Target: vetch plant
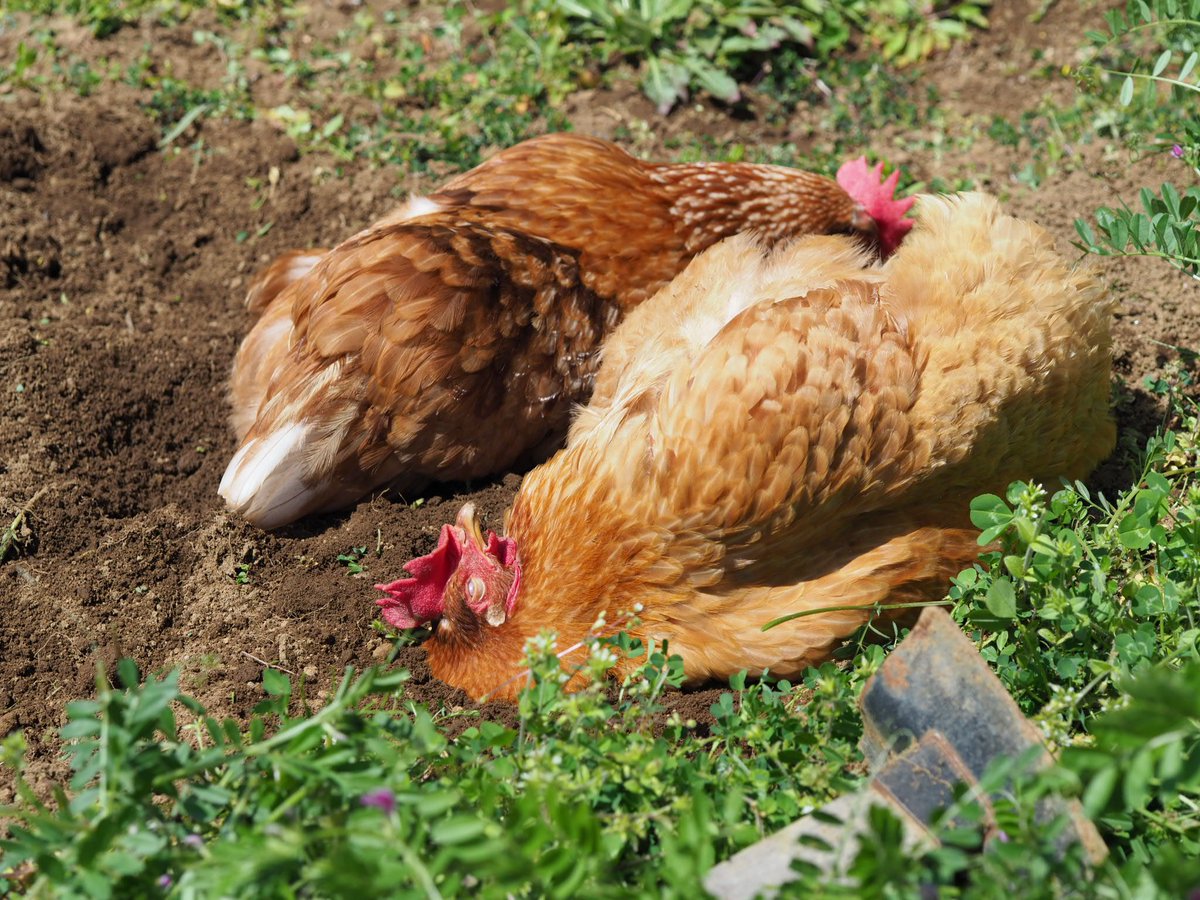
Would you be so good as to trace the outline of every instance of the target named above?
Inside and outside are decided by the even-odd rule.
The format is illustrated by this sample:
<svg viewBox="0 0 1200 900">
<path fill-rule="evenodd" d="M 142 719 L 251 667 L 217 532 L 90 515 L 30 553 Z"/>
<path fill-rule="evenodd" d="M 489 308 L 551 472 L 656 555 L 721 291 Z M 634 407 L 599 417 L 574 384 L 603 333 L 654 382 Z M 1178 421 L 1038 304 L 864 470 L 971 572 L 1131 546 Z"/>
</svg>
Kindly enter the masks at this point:
<svg viewBox="0 0 1200 900">
<path fill-rule="evenodd" d="M 1099 76 L 1120 80 L 1118 100 L 1121 107 L 1139 106 L 1151 112 L 1160 108 L 1174 116 L 1179 110 L 1196 110 L 1200 102 L 1200 0 L 1157 0 L 1153 3 L 1130 2 L 1125 12 L 1114 10 L 1105 15 L 1109 35 L 1093 31 L 1088 35 L 1098 47 L 1101 61 L 1085 70 L 1085 81 Z M 1195 278 L 1200 278 L 1200 118 L 1186 114 L 1173 123 L 1180 133 L 1163 137 L 1157 147 L 1190 168 L 1182 188 L 1171 182 L 1163 183 L 1157 193 L 1145 187 L 1140 193 L 1140 211 L 1124 204 L 1116 208 L 1102 207 L 1095 212 L 1095 228 L 1083 218 L 1075 221 L 1080 240 L 1075 245 L 1086 252 L 1104 256 L 1142 255 L 1158 257 Z M 1123 41 L 1132 42 L 1155 57 L 1149 66 L 1135 53 L 1110 62 L 1107 55 Z"/>
<path fill-rule="evenodd" d="M 32 896 L 434 896 L 479 891 L 488 896 L 699 895 L 702 876 L 713 863 L 858 783 L 854 702 L 866 669 L 821 668 L 801 685 L 736 682 L 713 711 L 720 723 L 711 732 L 678 714 L 664 715 L 663 692 L 682 675 L 678 658 L 622 636 L 596 640 L 600 675 L 621 655 L 639 664 L 617 688 L 600 678 L 575 693 L 565 694 L 556 644 L 548 634 L 529 646 L 530 686 L 521 697 L 514 727 L 478 718 L 474 711 L 428 710 L 403 696 L 407 672 L 347 672 L 322 708 L 309 707 L 300 687 L 276 669 L 263 671 L 264 698 L 248 721 L 217 720 L 180 689 L 178 673 L 143 679 L 128 659 L 119 665 L 120 689 L 99 678 L 96 699 L 70 704 L 63 734 L 74 775 L 47 803 L 23 777 L 24 744 L 17 735 L 4 741 L 0 763 L 15 774 L 18 804 L 0 811 L 14 826 L 0 845 L 0 888 Z M 451 741 L 441 731 L 465 715 L 476 719 Z"/>
<path fill-rule="evenodd" d="M 1104 256 L 1125 256 L 1134 255 L 1158 257 L 1195 278 L 1200 279 L 1200 185 L 1190 187 L 1181 193 L 1172 183 L 1164 183 L 1157 193 L 1143 187 L 1139 195 L 1141 209 L 1100 207 L 1095 214 L 1096 229 L 1083 219 L 1076 219 L 1076 230 L 1082 240 L 1075 245 L 1087 252 Z M 1179 144 L 1181 153 L 1175 158 L 1182 158 L 1186 153 Z"/>
</svg>

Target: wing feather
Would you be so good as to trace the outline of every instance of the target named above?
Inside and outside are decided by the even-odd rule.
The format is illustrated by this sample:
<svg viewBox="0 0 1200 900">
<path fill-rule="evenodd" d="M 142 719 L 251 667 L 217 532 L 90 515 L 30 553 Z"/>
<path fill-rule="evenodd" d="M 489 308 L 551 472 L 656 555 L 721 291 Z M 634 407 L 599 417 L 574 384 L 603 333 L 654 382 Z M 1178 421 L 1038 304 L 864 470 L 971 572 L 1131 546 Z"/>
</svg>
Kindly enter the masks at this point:
<svg viewBox="0 0 1200 900">
<path fill-rule="evenodd" d="M 585 395 L 597 366 L 596 349 L 616 306 L 580 284 L 576 253 L 546 240 L 463 217 L 442 214 L 370 229 L 328 255 L 305 277 L 304 290 L 291 292 L 293 371 L 315 373 L 337 363 L 354 375 L 327 389 L 322 404 L 374 416 L 370 431 L 387 435 L 386 445 L 403 455 L 411 470 L 444 477 L 472 478 L 513 464 L 524 448 L 533 447 L 565 424 L 570 401 Z M 305 457 L 312 466 L 327 467 L 335 456 L 339 463 L 367 445 L 356 432 L 368 428 L 367 420 L 346 424 L 342 417 L 315 432 L 341 442 L 335 450 L 320 445 Z M 264 403 L 290 391 L 290 400 L 276 399 L 277 406 L 299 420 L 310 415 L 296 399 L 312 394 L 300 384 L 273 385 Z M 496 441 L 495 432 L 503 427 L 506 440 Z"/>
<path fill-rule="evenodd" d="M 811 517 L 816 510 L 867 508 L 882 490 L 895 491 L 922 448 L 902 426 L 917 396 L 921 363 L 880 303 L 876 284 L 844 281 L 836 290 L 812 291 L 801 297 L 764 299 L 734 316 L 694 358 L 671 373 L 645 432 L 647 442 L 660 449 L 650 474 L 652 511 L 664 527 L 681 518 L 718 540 L 736 542 L 761 529 L 770 530 Z"/>
</svg>

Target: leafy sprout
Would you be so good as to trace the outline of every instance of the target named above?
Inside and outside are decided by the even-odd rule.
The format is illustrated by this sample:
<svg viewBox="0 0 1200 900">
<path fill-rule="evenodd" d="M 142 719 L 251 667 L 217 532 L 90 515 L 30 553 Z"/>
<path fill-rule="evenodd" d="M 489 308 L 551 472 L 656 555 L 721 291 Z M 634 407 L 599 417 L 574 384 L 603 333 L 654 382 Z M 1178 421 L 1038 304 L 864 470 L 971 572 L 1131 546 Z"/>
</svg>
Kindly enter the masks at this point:
<svg viewBox="0 0 1200 900">
<path fill-rule="evenodd" d="M 1200 118 L 1179 111 L 1195 110 L 1200 102 L 1200 0 L 1157 0 L 1153 3 L 1130 2 L 1126 10 L 1110 10 L 1105 17 L 1109 33 L 1091 32 L 1089 36 L 1097 48 L 1099 61 L 1085 68 L 1085 82 L 1094 83 L 1097 75 L 1120 80 L 1118 103 L 1125 108 L 1138 104 L 1147 109 L 1161 110 L 1176 132 L 1160 136 L 1158 148 L 1187 167 L 1181 176 L 1187 180 L 1182 188 L 1165 181 L 1156 193 L 1145 187 L 1140 193 L 1140 210 L 1123 203 L 1117 207 L 1102 207 L 1095 212 L 1095 226 L 1083 219 L 1076 219 L 1080 250 L 1102 256 L 1140 255 L 1160 258 L 1196 279 L 1200 277 Z M 1157 42 L 1153 63 L 1146 66 L 1142 55 L 1129 51 L 1113 61 L 1110 55 L 1126 41 L 1143 47 L 1147 41 Z"/>
</svg>

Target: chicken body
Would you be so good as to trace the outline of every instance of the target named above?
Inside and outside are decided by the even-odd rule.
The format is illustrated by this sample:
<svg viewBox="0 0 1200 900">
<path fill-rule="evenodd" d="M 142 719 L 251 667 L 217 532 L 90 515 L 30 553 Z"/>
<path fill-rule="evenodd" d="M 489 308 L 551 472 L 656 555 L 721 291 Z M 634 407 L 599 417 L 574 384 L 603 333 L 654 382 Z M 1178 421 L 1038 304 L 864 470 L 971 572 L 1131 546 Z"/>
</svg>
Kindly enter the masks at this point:
<svg viewBox="0 0 1200 900">
<path fill-rule="evenodd" d="M 566 134 L 535 139 L 506 150 L 427 197 L 417 198 L 331 251 L 296 251 L 279 258 L 257 278 L 248 301 L 262 315 L 238 352 L 231 383 L 234 426 L 241 443 L 219 488 L 229 505 L 256 524 L 270 529 L 312 512 L 348 505 L 380 485 L 412 492 L 432 481 L 471 480 L 543 458 L 563 439 L 573 404 L 588 399 L 602 340 L 628 312 L 671 280 L 694 255 L 727 235 L 754 228 L 767 243 L 804 233 L 874 233 L 877 225 L 864 209 L 831 179 L 781 167 L 740 164 L 657 165 L 640 162 L 606 141 Z"/>
<path fill-rule="evenodd" d="M 384 618 L 440 619 L 426 646 L 434 675 L 477 696 L 512 696 L 521 687 L 523 643 L 543 629 L 557 630 L 560 648 L 580 642 L 602 613 L 611 627 L 625 610 L 641 609 L 633 633 L 681 653 L 688 678 L 724 677 L 743 669 L 785 676 L 821 661 L 869 616 L 872 604 L 942 598 L 952 577 L 980 552 L 967 514 L 971 498 L 1024 478 L 1083 477 L 1110 452 L 1116 434 L 1109 407 L 1111 305 L 1095 280 L 1064 265 L 1042 228 L 1002 214 L 993 198 L 970 193 L 953 199 L 921 198 L 916 228 L 886 264 L 877 266 L 845 238 L 811 237 L 772 252 L 745 236 L 728 239 L 696 259 L 672 284 L 629 316 L 609 341 L 592 402 L 573 422 L 566 448 L 525 478 L 507 518 L 505 539 L 485 548 L 469 509 L 445 530 L 436 557 L 438 602 L 410 602 L 432 580 L 412 562 L 417 577 L 385 586 Z M 796 619 L 763 633 L 763 624 L 782 615 L 827 607 L 852 607 Z"/>
</svg>

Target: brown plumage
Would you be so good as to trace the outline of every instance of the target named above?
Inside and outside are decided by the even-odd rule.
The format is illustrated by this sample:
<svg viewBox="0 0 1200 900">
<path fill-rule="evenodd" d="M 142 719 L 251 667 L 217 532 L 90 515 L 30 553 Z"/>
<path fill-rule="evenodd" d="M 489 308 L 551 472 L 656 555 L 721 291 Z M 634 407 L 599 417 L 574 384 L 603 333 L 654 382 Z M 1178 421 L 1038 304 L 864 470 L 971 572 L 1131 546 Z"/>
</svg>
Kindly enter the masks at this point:
<svg viewBox="0 0 1200 900">
<path fill-rule="evenodd" d="M 1109 409 L 1111 305 L 1096 280 L 1063 264 L 1042 228 L 1002 214 L 993 198 L 972 193 L 951 199 L 922 198 L 916 228 L 886 264 L 876 265 L 850 239 L 814 236 L 773 252 L 744 235 L 726 240 L 696 259 L 670 286 L 631 314 L 609 341 L 592 402 L 574 421 L 565 449 L 526 476 L 506 520 L 506 537 L 484 544 L 470 508 L 444 530 L 438 551 L 408 565 L 413 577 L 385 587 L 384 616 L 397 627 L 437 620 L 426 647 L 434 675 L 474 695 L 511 696 L 521 687 L 523 643 L 543 629 L 555 629 L 562 649 L 580 642 L 602 613 L 611 627 L 625 610 L 641 609 L 633 634 L 662 642 L 683 656 L 688 678 L 725 677 L 743 668 L 789 675 L 823 659 L 868 616 L 873 605 L 944 597 L 949 580 L 980 551 L 968 517 L 969 500 L 1020 478 L 1083 477 L 1110 451 L 1116 433 Z M 763 633 L 762 624 L 790 612 L 849 606 L 792 621 Z"/>
<path fill-rule="evenodd" d="M 657 165 L 640 162 L 610 143 L 574 135 L 550 135 L 510 148 L 427 197 L 415 199 L 331 251 L 295 251 L 275 261 L 255 280 L 248 301 L 262 315 L 237 354 L 231 384 L 233 423 L 242 444 L 222 480 L 221 493 L 233 508 L 264 528 L 284 524 L 310 512 L 343 506 L 384 484 L 415 491 L 432 480 L 463 480 L 493 474 L 544 456 L 563 438 L 572 404 L 587 399 L 598 363 L 597 348 L 623 315 L 671 280 L 694 255 L 727 235 L 754 228 L 768 244 L 799 234 L 845 232 L 873 236 L 878 229 L 872 216 L 831 179 L 780 167 L 742 164 Z"/>
</svg>

